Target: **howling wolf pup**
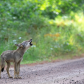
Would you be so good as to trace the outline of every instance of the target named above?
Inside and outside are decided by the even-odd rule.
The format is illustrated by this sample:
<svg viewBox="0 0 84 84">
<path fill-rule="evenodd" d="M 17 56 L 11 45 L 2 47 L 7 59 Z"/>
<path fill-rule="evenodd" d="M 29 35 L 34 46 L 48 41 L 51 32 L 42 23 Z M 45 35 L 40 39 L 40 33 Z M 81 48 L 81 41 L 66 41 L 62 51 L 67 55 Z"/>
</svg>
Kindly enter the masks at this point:
<svg viewBox="0 0 84 84">
<path fill-rule="evenodd" d="M 10 62 L 13 62 L 14 64 L 14 78 L 22 78 L 19 76 L 20 68 L 20 63 L 23 58 L 23 55 L 28 48 L 33 45 L 32 43 L 32 39 L 31 39 L 27 41 L 25 41 L 19 44 L 14 44 L 19 47 L 17 48 L 19 49 L 13 50 L 9 50 L 5 51 L 1 54 L 1 58 L 0 69 L 0 79 L 1 77 L 1 70 L 3 72 L 4 71 L 5 63 L 6 62 L 7 63 L 7 67 L 6 70 L 9 77 L 10 78 L 12 78 L 9 73 Z"/>
</svg>

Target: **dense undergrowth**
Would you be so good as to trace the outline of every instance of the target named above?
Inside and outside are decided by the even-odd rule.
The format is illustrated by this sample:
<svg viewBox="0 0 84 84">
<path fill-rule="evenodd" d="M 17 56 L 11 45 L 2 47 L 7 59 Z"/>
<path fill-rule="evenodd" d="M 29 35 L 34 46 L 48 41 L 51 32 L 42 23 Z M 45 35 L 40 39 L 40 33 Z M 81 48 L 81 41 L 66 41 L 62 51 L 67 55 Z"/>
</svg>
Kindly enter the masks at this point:
<svg viewBox="0 0 84 84">
<path fill-rule="evenodd" d="M 40 2 L 36 0 L 34 0 L 34 2 L 31 0 L 22 0 L 20 3 L 20 0 L 12 0 L 4 1 L 6 0 L 2 1 L 1 0 L 0 7 L 1 12 L 0 15 L 0 55 L 3 51 L 8 50 L 15 50 L 17 47 L 13 44 L 19 43 L 23 42 L 21 41 L 27 40 L 31 38 L 33 39 L 33 45 L 30 49 L 26 51 L 24 56 L 23 59 L 23 63 L 32 63 L 38 61 L 43 61 L 56 60 L 63 59 L 72 58 L 77 55 L 83 53 L 84 39 L 84 17 L 82 13 L 74 9 L 78 9 L 78 6 L 82 3 L 74 4 L 73 3 L 71 8 L 70 4 L 71 4 L 73 0 L 68 0 L 70 1 L 72 1 L 68 4 L 67 0 L 65 0 L 67 4 L 65 9 L 65 5 L 61 4 L 64 2 L 62 0 L 58 0 L 59 4 L 57 4 L 56 7 L 59 5 L 59 8 L 53 12 L 54 9 L 54 8 L 52 8 L 52 1 L 51 3 L 45 2 L 48 3 L 46 8 L 44 2 L 47 0 Z M 67 6 L 68 7 L 70 7 L 70 10 L 68 11 Z M 72 9 L 76 11 L 71 11 Z M 65 14 L 66 12 L 67 10 L 67 14 Z M 49 11 L 46 10 L 49 9 Z M 55 13 L 55 14 L 52 13 L 56 12 Z M 16 1 L 17 3 L 14 2 Z M 56 0 L 52 0 L 54 1 Z M 27 3 L 28 1 L 28 5 Z M 63 12 L 64 10 L 65 12 Z M 41 7 L 42 6 L 44 7 Z"/>
</svg>

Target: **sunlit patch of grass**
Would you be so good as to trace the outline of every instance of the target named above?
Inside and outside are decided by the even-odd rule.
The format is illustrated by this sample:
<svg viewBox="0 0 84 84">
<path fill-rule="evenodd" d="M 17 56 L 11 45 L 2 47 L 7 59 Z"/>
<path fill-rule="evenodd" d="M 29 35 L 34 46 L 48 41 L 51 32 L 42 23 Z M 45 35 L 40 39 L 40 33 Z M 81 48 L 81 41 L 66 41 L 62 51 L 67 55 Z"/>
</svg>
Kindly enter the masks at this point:
<svg viewBox="0 0 84 84">
<path fill-rule="evenodd" d="M 53 37 L 60 37 L 60 34 L 58 33 L 54 34 L 45 34 L 44 37 L 48 37 L 46 36 Z"/>
</svg>

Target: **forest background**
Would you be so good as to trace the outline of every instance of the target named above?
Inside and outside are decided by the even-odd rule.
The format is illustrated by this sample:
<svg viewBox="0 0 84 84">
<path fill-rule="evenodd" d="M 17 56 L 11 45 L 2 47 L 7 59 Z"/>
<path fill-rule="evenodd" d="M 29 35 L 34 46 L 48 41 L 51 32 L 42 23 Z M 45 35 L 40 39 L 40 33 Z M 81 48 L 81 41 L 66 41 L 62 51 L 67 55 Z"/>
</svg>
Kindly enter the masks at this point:
<svg viewBox="0 0 84 84">
<path fill-rule="evenodd" d="M 46 61 L 59 60 L 72 59 L 76 57 L 81 57 L 84 52 L 84 0 L 0 0 L 0 55 L 3 51 L 8 50 L 14 50 L 18 48 L 14 45 L 17 43 L 21 43 L 22 41 L 29 40 L 31 37 L 33 40 L 33 45 L 30 49 L 25 52 L 22 63 L 33 63 L 37 62 Z"/>
</svg>

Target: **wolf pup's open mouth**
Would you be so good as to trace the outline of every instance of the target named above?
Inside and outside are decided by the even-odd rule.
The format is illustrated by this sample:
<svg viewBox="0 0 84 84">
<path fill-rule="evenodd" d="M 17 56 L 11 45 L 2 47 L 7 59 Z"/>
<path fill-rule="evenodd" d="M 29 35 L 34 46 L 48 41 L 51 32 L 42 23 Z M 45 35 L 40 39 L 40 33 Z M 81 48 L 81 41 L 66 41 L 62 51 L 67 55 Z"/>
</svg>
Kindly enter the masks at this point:
<svg viewBox="0 0 84 84">
<path fill-rule="evenodd" d="M 30 46 L 34 45 L 32 44 L 32 40 L 31 38 Z"/>
</svg>

